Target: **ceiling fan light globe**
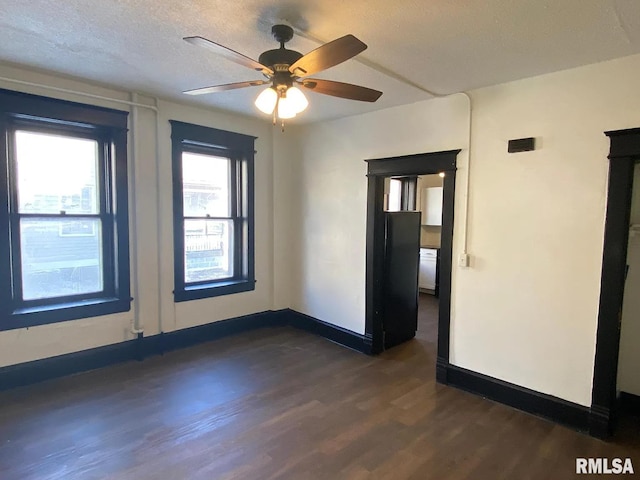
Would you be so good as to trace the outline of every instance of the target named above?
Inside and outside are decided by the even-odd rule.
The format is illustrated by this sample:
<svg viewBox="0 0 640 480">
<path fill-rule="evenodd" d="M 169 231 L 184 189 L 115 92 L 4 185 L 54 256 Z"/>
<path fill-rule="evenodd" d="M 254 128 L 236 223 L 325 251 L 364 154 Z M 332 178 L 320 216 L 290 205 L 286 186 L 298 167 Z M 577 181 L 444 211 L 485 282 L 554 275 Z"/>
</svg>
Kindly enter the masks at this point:
<svg viewBox="0 0 640 480">
<path fill-rule="evenodd" d="M 255 102 L 256 107 L 262 112 L 266 114 L 272 114 L 275 108 L 278 98 L 278 94 L 271 86 L 260 93 L 256 99 Z"/>
<path fill-rule="evenodd" d="M 277 110 L 278 108 L 277 114 L 279 119 L 287 119 L 294 118 L 296 115 L 295 104 L 287 97 L 281 97 L 279 100 Z"/>
<path fill-rule="evenodd" d="M 293 108 L 296 113 L 300 113 L 306 109 L 309 103 L 305 96 L 301 90 L 294 86 L 287 89 L 286 96 L 287 100 L 293 104 Z"/>
</svg>

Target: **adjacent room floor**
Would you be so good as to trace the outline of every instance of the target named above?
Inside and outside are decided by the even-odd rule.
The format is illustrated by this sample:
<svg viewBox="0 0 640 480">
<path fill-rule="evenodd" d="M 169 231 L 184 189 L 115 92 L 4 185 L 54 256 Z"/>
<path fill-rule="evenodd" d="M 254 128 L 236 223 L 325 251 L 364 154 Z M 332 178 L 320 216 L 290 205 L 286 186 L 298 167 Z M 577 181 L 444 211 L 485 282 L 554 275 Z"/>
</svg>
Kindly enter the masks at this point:
<svg viewBox="0 0 640 480">
<path fill-rule="evenodd" d="M 290 327 L 258 330 L 136 363 L 130 363 L 0 393 L 0 476 L 3 480 L 50 479 L 299 479 L 561 479 L 574 477 L 576 457 L 633 457 L 635 470 L 640 469 L 640 446 L 637 419 L 624 428 L 619 439 L 607 443 L 491 401 L 434 382 L 435 336 L 429 328 L 420 328 L 418 338 L 376 357 L 369 357 Z M 434 325 L 437 299 L 423 297 L 420 326 Z"/>
<path fill-rule="evenodd" d="M 433 295 L 425 293 L 420 293 L 419 296 L 418 323 L 418 327 L 416 335 L 417 339 L 428 344 L 433 348 L 433 352 L 436 352 L 437 348 L 438 323 L 439 299 Z"/>
</svg>

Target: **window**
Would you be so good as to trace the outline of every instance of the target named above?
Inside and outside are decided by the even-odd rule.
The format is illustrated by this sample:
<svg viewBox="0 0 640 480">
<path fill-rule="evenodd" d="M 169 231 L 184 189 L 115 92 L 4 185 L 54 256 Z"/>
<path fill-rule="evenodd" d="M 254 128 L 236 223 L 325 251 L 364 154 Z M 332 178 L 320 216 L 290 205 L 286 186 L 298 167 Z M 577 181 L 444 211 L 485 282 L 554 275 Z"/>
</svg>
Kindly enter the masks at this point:
<svg viewBox="0 0 640 480">
<path fill-rule="evenodd" d="M 174 296 L 176 301 L 184 301 L 252 290 L 255 288 L 254 267 L 253 205 L 254 201 L 253 182 L 254 137 L 171 120 L 173 151 L 175 285 Z"/>
<path fill-rule="evenodd" d="M 126 137 L 127 113 L 123 112 L 8 91 L 0 90 L 1 167 L 0 172 L 0 223 L 5 226 L 0 234 L 0 281 L 10 287 L 0 289 L 0 329 L 5 330 L 130 310 L 126 158 Z"/>
<path fill-rule="evenodd" d="M 389 179 L 389 194 L 388 192 L 386 211 L 399 211 L 416 210 L 416 201 L 417 177 L 395 177 Z"/>
</svg>

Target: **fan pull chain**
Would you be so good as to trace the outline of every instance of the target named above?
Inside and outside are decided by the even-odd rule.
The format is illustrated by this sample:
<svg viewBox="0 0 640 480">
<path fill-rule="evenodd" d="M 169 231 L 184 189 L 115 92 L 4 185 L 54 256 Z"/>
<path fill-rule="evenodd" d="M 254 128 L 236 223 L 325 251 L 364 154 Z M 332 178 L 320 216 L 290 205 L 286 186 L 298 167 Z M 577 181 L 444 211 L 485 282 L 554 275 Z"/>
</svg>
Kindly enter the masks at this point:
<svg viewBox="0 0 640 480">
<path fill-rule="evenodd" d="M 277 114 L 280 97 L 278 96 L 276 103 L 274 107 L 273 114 L 273 125 L 275 126 L 277 122 Z"/>
</svg>

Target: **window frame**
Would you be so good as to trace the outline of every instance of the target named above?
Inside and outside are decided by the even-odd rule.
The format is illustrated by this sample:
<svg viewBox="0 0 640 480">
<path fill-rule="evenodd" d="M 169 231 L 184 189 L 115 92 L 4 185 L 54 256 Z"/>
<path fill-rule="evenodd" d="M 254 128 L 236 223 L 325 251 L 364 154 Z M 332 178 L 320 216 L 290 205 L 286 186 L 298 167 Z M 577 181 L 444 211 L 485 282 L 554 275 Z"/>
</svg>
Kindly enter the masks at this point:
<svg viewBox="0 0 640 480">
<path fill-rule="evenodd" d="M 174 302 L 180 302 L 250 291 L 255 289 L 254 191 L 254 144 L 256 137 L 178 121 L 170 120 L 172 132 L 173 221 L 174 243 Z M 233 250 L 234 276 L 230 278 L 192 282 L 185 282 L 185 221 L 190 219 L 214 220 L 219 219 L 232 220 L 234 227 L 234 241 Z M 230 218 L 184 216 L 183 194 L 182 152 L 187 152 L 228 158 L 230 162 Z"/>
<path fill-rule="evenodd" d="M 0 235 L 0 282 L 9 288 L 0 288 L 0 330 L 8 330 L 128 311 L 131 307 L 128 220 L 127 147 L 127 112 L 0 89 L 0 190 L 0 224 L 9 226 Z M 100 189 L 98 213 L 94 214 L 73 214 L 19 213 L 16 165 L 15 134 L 18 130 L 91 139 L 98 142 L 99 149 L 97 185 Z M 95 218 L 101 221 L 102 263 L 102 291 L 27 300 L 22 299 L 22 278 L 20 248 L 20 218 Z"/>
</svg>

